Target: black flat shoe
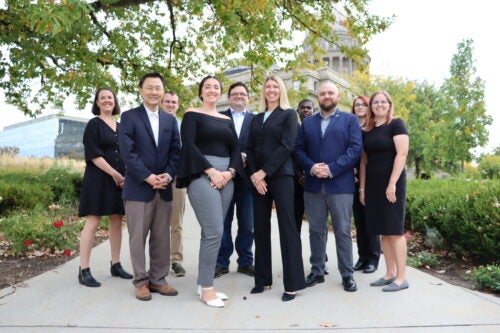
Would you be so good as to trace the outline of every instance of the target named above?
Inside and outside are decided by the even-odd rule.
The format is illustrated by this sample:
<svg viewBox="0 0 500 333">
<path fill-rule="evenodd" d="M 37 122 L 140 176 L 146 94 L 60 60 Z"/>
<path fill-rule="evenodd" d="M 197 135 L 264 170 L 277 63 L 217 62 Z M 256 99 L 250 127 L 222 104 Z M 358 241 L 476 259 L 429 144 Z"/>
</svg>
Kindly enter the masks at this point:
<svg viewBox="0 0 500 333">
<path fill-rule="evenodd" d="M 255 286 L 251 289 L 250 293 L 252 294 L 256 294 L 264 292 L 265 289 L 271 289 L 271 286 Z"/>
<path fill-rule="evenodd" d="M 90 271 L 90 268 L 81 269 L 81 267 L 79 267 L 79 272 L 78 277 L 79 283 L 88 287 L 100 287 L 101 285 L 92 275 Z"/>
<path fill-rule="evenodd" d="M 111 263 L 111 267 L 110 271 L 112 276 L 117 277 L 119 277 L 125 279 L 131 279 L 134 277 L 123 269 L 120 262 L 118 262 L 114 264 Z"/>
<path fill-rule="evenodd" d="M 360 260 L 358 260 L 356 264 L 353 266 L 353 270 L 356 271 L 362 270 L 366 267 L 366 263 L 364 261 Z"/>
<path fill-rule="evenodd" d="M 292 294 L 288 293 L 284 292 L 286 293 L 283 293 L 282 297 L 282 301 L 284 302 L 292 300 L 295 298 L 296 294 Z"/>
<path fill-rule="evenodd" d="M 364 269 L 363 272 L 364 273 L 372 273 L 376 271 L 377 270 L 377 266 L 373 264 L 367 264 Z"/>
</svg>

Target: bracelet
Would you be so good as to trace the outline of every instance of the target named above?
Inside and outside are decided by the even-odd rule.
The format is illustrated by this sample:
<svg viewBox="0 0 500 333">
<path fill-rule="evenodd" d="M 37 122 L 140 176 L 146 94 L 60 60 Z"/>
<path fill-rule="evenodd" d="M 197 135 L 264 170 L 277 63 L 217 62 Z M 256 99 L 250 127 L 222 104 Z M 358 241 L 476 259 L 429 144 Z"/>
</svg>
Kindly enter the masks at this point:
<svg viewBox="0 0 500 333">
<path fill-rule="evenodd" d="M 360 187 L 359 192 L 363 192 L 366 190 L 363 188 L 361 188 Z"/>
<path fill-rule="evenodd" d="M 236 173 L 235 169 L 231 168 L 228 169 L 228 170 L 230 173 L 233 179 L 235 177 Z"/>
</svg>

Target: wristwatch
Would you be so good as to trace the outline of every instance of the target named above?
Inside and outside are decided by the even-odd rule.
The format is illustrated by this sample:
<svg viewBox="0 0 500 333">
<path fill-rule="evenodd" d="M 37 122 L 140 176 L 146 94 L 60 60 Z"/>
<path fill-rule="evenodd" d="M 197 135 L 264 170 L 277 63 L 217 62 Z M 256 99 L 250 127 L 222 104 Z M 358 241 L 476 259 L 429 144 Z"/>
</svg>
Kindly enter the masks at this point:
<svg viewBox="0 0 500 333">
<path fill-rule="evenodd" d="M 234 169 L 231 168 L 229 169 L 228 170 L 233 178 L 235 177 L 236 173 Z"/>
</svg>

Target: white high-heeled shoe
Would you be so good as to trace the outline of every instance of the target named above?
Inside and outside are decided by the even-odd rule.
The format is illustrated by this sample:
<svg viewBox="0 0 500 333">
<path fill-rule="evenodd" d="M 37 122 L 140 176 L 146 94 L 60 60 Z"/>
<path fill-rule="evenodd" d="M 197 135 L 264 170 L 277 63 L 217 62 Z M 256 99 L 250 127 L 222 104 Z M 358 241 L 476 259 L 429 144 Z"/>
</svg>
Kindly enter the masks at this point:
<svg viewBox="0 0 500 333">
<path fill-rule="evenodd" d="M 216 294 L 220 299 L 224 301 L 229 299 L 227 295 L 221 292 L 216 292 Z M 197 295 L 200 296 L 201 296 L 202 288 L 199 284 L 197 290 Z M 203 289 L 206 290 L 210 290 L 208 287 L 207 289 Z"/>
<path fill-rule="evenodd" d="M 199 287 L 198 292 L 198 293 L 200 300 L 206 304 L 211 307 L 218 307 L 216 308 L 224 307 L 224 303 L 221 298 L 217 295 L 217 298 L 209 301 L 205 301 L 202 297 L 202 292 L 214 289 L 213 287 L 203 288 Z"/>
</svg>

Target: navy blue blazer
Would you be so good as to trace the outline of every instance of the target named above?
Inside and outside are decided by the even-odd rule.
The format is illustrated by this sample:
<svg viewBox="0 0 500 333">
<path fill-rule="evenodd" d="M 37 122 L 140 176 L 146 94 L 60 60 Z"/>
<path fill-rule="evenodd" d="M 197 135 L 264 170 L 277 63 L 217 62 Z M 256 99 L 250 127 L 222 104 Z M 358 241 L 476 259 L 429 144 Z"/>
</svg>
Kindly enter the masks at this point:
<svg viewBox="0 0 500 333">
<path fill-rule="evenodd" d="M 145 180 L 150 174 L 159 174 L 168 173 L 173 179 L 176 174 L 180 151 L 180 137 L 176 119 L 171 115 L 160 110 L 158 111 L 159 119 L 158 147 L 156 146 L 149 118 L 145 108 L 141 103 L 141 106 L 122 113 L 120 124 L 119 140 L 121 155 L 126 165 L 125 182 L 122 194 L 123 200 L 129 200 L 147 202 L 151 201 L 154 197 L 156 191 L 159 191 L 162 199 L 166 201 L 172 201 L 172 183 L 169 183 L 165 190 L 153 190 L 151 186 Z"/>
<path fill-rule="evenodd" d="M 325 135 L 322 138 L 321 131 L 321 123 L 322 117 L 320 113 L 315 114 L 304 119 L 299 129 L 295 145 L 294 152 L 297 161 L 301 169 L 305 171 L 305 180 L 304 191 L 315 193 L 319 193 L 323 184 L 327 194 L 345 194 L 354 193 L 354 168 L 357 164 L 360 158 L 362 150 L 362 135 L 361 128 L 355 115 L 343 112 L 337 109 L 328 126 L 325 131 Z M 321 179 L 311 175 L 310 171 L 313 165 L 321 162 L 326 163 L 329 167 L 332 177 Z"/>
<path fill-rule="evenodd" d="M 246 111 L 242 126 L 238 140 L 239 140 L 240 149 L 243 153 L 248 146 L 249 137 L 250 129 L 251 122 L 255 115 L 253 113 Z M 238 174 L 236 178 L 235 177 L 235 182 L 236 186 L 243 186 L 251 188 L 252 184 L 250 180 L 247 168 L 244 169 L 245 173 L 242 177 Z M 232 114 L 230 109 L 220 112 L 223 114 L 231 118 L 234 124 L 234 119 L 232 118 Z"/>
</svg>

